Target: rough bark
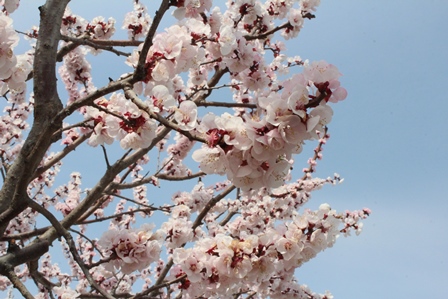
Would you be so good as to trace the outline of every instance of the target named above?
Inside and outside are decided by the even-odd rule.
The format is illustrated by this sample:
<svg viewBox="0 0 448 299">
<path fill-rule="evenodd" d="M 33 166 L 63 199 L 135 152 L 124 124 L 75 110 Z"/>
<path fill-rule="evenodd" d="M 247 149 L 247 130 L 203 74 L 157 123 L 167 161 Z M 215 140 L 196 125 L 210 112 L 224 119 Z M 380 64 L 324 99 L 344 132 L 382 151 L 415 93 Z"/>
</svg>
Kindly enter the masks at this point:
<svg viewBox="0 0 448 299">
<path fill-rule="evenodd" d="M 61 20 L 66 6 L 70 0 L 48 0 L 45 5 L 40 7 L 40 30 L 37 42 L 33 69 L 34 77 L 34 99 L 35 103 L 34 120 L 31 130 L 17 158 L 9 169 L 0 193 L 0 236 L 2 236 L 10 220 L 17 215 L 27 207 L 27 187 L 46 152 L 54 140 L 53 134 L 62 127 L 62 122 L 53 122 L 54 116 L 63 108 L 57 92 L 56 83 L 56 57 L 60 33 Z"/>
</svg>

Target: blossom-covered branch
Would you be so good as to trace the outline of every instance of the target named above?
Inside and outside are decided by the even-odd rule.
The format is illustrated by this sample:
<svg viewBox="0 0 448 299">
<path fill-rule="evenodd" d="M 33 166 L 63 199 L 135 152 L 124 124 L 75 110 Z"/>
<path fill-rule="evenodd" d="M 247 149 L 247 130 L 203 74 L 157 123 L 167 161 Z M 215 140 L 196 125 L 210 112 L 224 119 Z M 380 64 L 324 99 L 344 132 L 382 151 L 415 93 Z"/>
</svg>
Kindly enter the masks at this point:
<svg viewBox="0 0 448 299">
<path fill-rule="evenodd" d="M 113 16 L 86 19 L 70 10 L 69 1 L 48 0 L 39 8 L 41 24 L 20 35 L 13 28 L 22 20 L 14 15 L 20 12 L 20 0 L 0 1 L 0 93 L 4 98 L 0 120 L 0 151 L 2 183 L 0 199 L 0 291 L 15 287 L 26 298 L 236 298 L 298 298 L 331 299 L 330 293 L 316 294 L 295 276 L 296 269 L 333 245 L 340 234 L 361 233 L 362 222 L 371 212 L 367 208 L 339 213 L 324 203 L 315 210 L 305 209 L 313 191 L 343 181 L 338 175 L 324 179 L 314 177 L 323 148 L 329 137 L 327 129 L 333 118 L 333 105 L 346 98 L 348 92 L 341 86 L 339 69 L 325 61 L 312 61 L 288 55 L 289 40 L 298 36 L 305 22 L 314 18 L 319 0 L 242 0 L 221 2 L 209 0 L 161 0 L 157 9 L 135 0 L 122 17 L 121 29 Z M 117 54 L 110 65 L 98 66 L 97 58 L 107 51 Z M 296 160 L 309 157 L 305 175 L 295 170 Z M 19 38 L 29 39 L 29 51 L 17 54 Z M 317 143 L 314 153 L 302 153 L 305 143 Z M 129 38 L 115 37 L 119 29 Z"/>
</svg>

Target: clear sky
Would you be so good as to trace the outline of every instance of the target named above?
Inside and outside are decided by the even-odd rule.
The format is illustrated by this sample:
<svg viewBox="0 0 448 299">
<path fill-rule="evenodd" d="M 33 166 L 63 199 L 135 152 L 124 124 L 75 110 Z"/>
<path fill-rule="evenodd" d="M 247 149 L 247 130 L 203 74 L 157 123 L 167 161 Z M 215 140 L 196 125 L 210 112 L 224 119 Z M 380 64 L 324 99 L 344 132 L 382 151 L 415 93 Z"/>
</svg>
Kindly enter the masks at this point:
<svg viewBox="0 0 448 299">
<path fill-rule="evenodd" d="M 299 37 L 288 45 L 291 54 L 312 60 L 325 60 L 336 65 L 344 75 L 341 81 L 350 94 L 345 101 L 333 106 L 335 113 L 330 129 L 331 138 L 325 147 L 323 160 L 318 167 L 318 174 L 325 177 L 337 172 L 346 179 L 342 185 L 329 186 L 314 194 L 312 208 L 325 201 L 339 211 L 369 207 L 374 213 L 364 222 L 364 231 L 360 236 L 340 239 L 334 247 L 325 251 L 298 271 L 298 277 L 301 283 L 309 285 L 314 292 L 330 290 L 336 298 L 352 299 L 403 298 L 444 298 L 448 292 L 448 226 L 446 221 L 448 210 L 448 140 L 448 97 L 446 91 L 448 84 L 448 0 L 418 1 L 410 0 L 378 1 L 354 0 L 322 0 L 315 19 L 307 22 Z M 104 8 L 105 1 L 73 0 L 71 6 L 76 13 L 83 15 L 82 6 L 89 7 L 89 16 L 123 15 L 122 5 L 125 1 L 113 0 Z M 112 72 L 109 65 L 104 65 L 104 73 Z M 20 29 L 21 21 L 15 20 L 15 28 Z M 25 12 L 27 4 L 23 0 L 21 10 Z M 159 1 L 143 1 L 149 5 Z M 304 152 L 303 163 L 309 157 Z"/>
<path fill-rule="evenodd" d="M 334 106 L 335 114 L 330 128 L 331 138 L 324 151 L 324 158 L 318 170 L 324 176 L 335 171 L 340 172 L 345 181 L 341 185 L 324 189 L 315 195 L 316 202 L 327 201 L 339 210 L 367 206 L 373 210 L 372 216 L 365 221 L 364 231 L 360 236 L 344 239 L 302 268 L 300 278 L 315 290 L 331 289 L 336 298 L 354 299 L 395 298 L 444 298 L 448 292 L 448 237 L 446 215 L 448 208 L 448 140 L 448 97 L 445 90 L 448 86 L 448 37 L 446 33 L 448 22 L 448 1 L 365 1 L 341 0 L 337 1 L 322 1 L 317 14 L 317 19 L 307 23 L 297 43 L 297 51 L 301 56 L 314 60 L 324 59 L 338 66 L 344 75 L 342 82 L 350 94 L 345 102 Z"/>
</svg>

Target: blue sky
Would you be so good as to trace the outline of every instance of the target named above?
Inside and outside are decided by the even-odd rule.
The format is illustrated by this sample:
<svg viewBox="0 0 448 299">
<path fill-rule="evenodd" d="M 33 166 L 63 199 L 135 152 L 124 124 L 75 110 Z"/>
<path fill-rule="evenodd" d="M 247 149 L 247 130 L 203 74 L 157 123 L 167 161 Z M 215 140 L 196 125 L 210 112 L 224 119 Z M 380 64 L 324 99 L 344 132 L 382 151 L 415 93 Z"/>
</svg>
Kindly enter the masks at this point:
<svg viewBox="0 0 448 299">
<path fill-rule="evenodd" d="M 444 297 L 448 290 L 448 260 L 445 252 L 448 248 L 448 237 L 445 213 L 448 209 L 448 160 L 445 156 L 448 150 L 448 127 L 446 115 L 448 111 L 448 96 L 443 92 L 448 82 L 448 41 L 446 36 L 448 5 L 447 1 L 426 1 L 424 7 L 420 1 L 322 1 L 315 20 L 308 22 L 297 42 L 298 54 L 312 60 L 324 59 L 338 66 L 344 76 L 341 80 L 350 93 L 346 101 L 334 106 L 335 116 L 330 127 L 331 138 L 326 147 L 318 172 L 324 175 L 336 170 L 346 179 L 341 185 L 324 189 L 315 195 L 316 202 L 327 201 L 338 210 L 368 206 L 374 213 L 365 223 L 364 232 L 358 237 L 344 239 L 303 268 L 299 277 L 316 291 L 331 290 L 336 298 L 429 298 Z"/>
<path fill-rule="evenodd" d="M 448 24 L 448 1 L 442 0 L 424 1 L 403 0 L 389 1 L 322 0 L 315 19 L 307 22 L 299 37 L 288 44 L 290 54 L 313 60 L 325 60 L 336 65 L 344 75 L 341 81 L 350 94 L 346 100 L 333 106 L 335 113 L 330 129 L 331 138 L 324 149 L 324 160 L 319 163 L 318 174 L 325 177 L 338 171 L 345 180 L 340 186 L 329 186 L 315 193 L 310 208 L 326 202 L 339 211 L 369 207 L 374 212 L 365 222 L 364 231 L 360 236 L 340 239 L 335 245 L 297 271 L 300 282 L 309 285 L 314 292 L 330 290 L 336 298 L 352 299 L 403 298 L 442 298 L 448 291 L 448 236 L 446 218 L 448 207 L 448 160 L 445 156 L 448 152 L 448 99 L 445 90 L 448 86 L 448 38 L 446 32 Z M 109 1 L 115 5 L 102 6 L 107 2 L 78 0 L 71 3 L 74 13 L 83 14 L 81 8 L 88 3 L 89 10 L 86 18 L 98 15 L 106 17 L 123 14 L 122 6 L 130 7 L 127 1 Z M 36 11 L 22 0 L 21 13 L 27 14 Z M 18 25 L 23 22 L 15 19 L 15 29 L 27 29 Z M 103 65 L 105 74 L 112 72 L 109 65 Z M 144 1 L 150 5 L 159 1 Z M 304 152 L 303 164 L 308 157 Z"/>
</svg>

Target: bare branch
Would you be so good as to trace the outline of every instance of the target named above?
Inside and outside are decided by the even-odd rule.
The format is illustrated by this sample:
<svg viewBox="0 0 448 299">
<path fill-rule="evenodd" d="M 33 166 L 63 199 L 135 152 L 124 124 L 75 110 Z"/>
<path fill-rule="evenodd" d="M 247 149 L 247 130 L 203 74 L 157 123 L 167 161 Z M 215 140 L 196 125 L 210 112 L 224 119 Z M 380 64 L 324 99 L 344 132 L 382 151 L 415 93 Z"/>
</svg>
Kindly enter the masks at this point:
<svg viewBox="0 0 448 299">
<path fill-rule="evenodd" d="M 63 40 L 67 42 L 70 42 L 76 45 L 83 45 L 88 46 L 97 50 L 99 49 L 111 52 L 119 56 L 125 56 L 127 57 L 131 55 L 131 53 L 128 53 L 117 50 L 112 46 L 117 45 L 113 42 L 115 41 L 105 41 L 89 39 L 88 37 L 84 38 L 76 38 L 64 35 L 61 35 L 61 40 Z M 119 41 L 121 46 L 137 46 L 142 42 L 128 41 L 126 42 L 128 43 L 123 43 L 126 41 Z"/>
<path fill-rule="evenodd" d="M 57 154 L 49 161 L 44 165 L 36 170 L 34 175 L 33 178 L 39 177 L 42 174 L 53 166 L 60 161 L 65 157 L 71 152 L 73 151 L 80 145 L 90 137 L 91 133 L 84 135 L 81 136 L 72 143 L 71 144 L 66 146 L 62 151 Z"/>
<path fill-rule="evenodd" d="M 207 175 L 203 172 L 199 172 L 197 173 L 185 176 L 180 176 L 178 177 L 172 176 L 165 174 L 161 174 L 155 175 L 158 179 L 172 181 L 182 181 L 201 177 Z"/>
<path fill-rule="evenodd" d="M 227 224 L 231 219 L 234 215 L 238 214 L 237 212 L 233 211 L 232 212 L 228 212 L 227 216 L 218 224 L 221 226 L 223 226 Z"/>
<path fill-rule="evenodd" d="M 76 224 L 86 224 L 97 223 L 116 218 L 118 218 L 124 215 L 131 215 L 140 212 L 147 214 L 155 210 L 159 210 L 157 208 L 153 208 L 151 207 L 149 208 L 145 208 L 137 209 L 116 214 L 109 216 L 93 219 L 89 220 L 85 220 Z"/>
<path fill-rule="evenodd" d="M 34 230 L 26 232 L 14 234 L 12 235 L 5 235 L 0 238 L 0 241 L 20 240 L 26 240 L 36 236 L 40 235 L 49 229 L 51 227 L 44 227 L 42 228 L 34 229 Z"/>
<path fill-rule="evenodd" d="M 110 165 L 108 157 L 106 147 L 105 149 L 104 145 L 101 145 L 101 146 L 103 153 L 107 168 L 110 168 Z"/>
<path fill-rule="evenodd" d="M 70 43 L 62 47 L 61 48 L 58 52 L 56 56 L 56 61 L 61 62 L 62 62 L 64 57 L 69 53 L 75 49 L 80 45 L 75 43 L 74 43 Z M 30 76 L 27 78 L 30 79 Z M 30 75 L 32 75 L 31 73 Z"/>
<path fill-rule="evenodd" d="M 212 198 L 206 205 L 201 212 L 200 212 L 192 226 L 193 230 L 194 230 L 199 226 L 201 225 L 202 221 L 204 218 L 208 213 L 218 202 L 229 194 L 234 190 L 237 188 L 233 185 L 230 185 L 230 186 L 217 196 Z"/>
<path fill-rule="evenodd" d="M 154 210 L 158 210 L 158 209 L 153 207 L 152 205 L 148 205 L 141 203 L 138 202 L 125 196 L 118 194 L 107 194 L 109 195 L 117 197 L 125 200 L 136 204 L 146 208 L 149 209 Z M 145 211 L 145 209 L 144 209 L 140 211 Z M 134 211 L 129 211 L 132 212 Z"/>
<path fill-rule="evenodd" d="M 244 37 L 247 41 L 259 39 L 262 40 L 267 38 L 271 35 L 278 31 L 286 28 L 292 25 L 288 22 L 284 24 L 283 24 L 272 29 L 261 34 L 257 35 L 245 35 Z"/>
<path fill-rule="evenodd" d="M 236 108 L 245 108 L 256 109 L 257 107 L 257 105 L 248 103 L 238 103 L 218 102 L 213 102 L 201 101 L 203 102 L 199 102 L 197 106 L 210 107 L 217 107 Z"/>
<path fill-rule="evenodd" d="M 177 177 L 172 176 L 165 174 L 157 174 L 153 176 L 156 177 L 156 178 L 169 181 L 182 181 L 200 177 L 205 175 L 205 173 L 203 172 L 198 172 L 198 173 L 185 176 Z M 131 183 L 116 184 L 114 185 L 114 189 L 118 189 L 119 190 L 124 189 L 128 189 L 132 188 L 146 184 L 151 183 L 153 179 L 151 175 L 150 177 L 137 180 Z"/>
</svg>

